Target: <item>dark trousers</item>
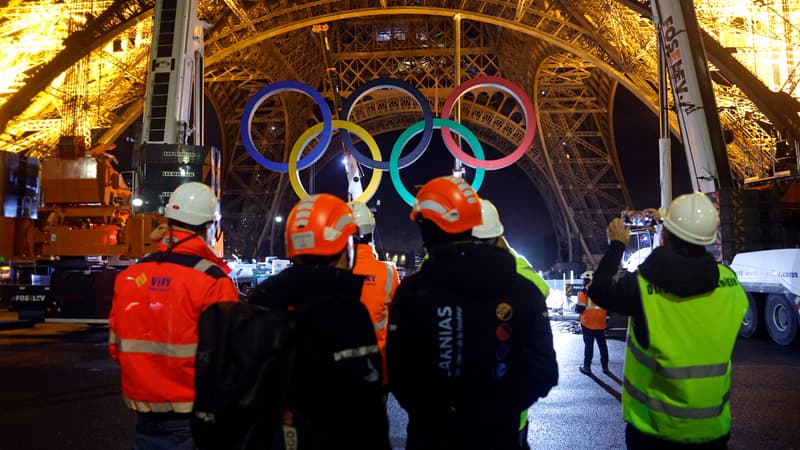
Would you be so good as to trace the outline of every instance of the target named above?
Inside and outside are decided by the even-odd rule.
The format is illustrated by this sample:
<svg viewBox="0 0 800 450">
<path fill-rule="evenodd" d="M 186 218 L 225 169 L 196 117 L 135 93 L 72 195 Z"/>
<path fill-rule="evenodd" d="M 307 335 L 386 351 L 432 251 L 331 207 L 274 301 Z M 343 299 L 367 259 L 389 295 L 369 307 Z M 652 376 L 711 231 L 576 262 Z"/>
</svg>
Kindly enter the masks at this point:
<svg viewBox="0 0 800 450">
<path fill-rule="evenodd" d="M 190 414 L 170 413 L 138 413 L 135 434 L 134 450 L 194 450 L 194 446 L 190 424 Z"/>
<path fill-rule="evenodd" d="M 605 330 L 591 330 L 582 325 L 581 325 L 584 343 L 584 367 L 590 367 L 592 362 L 594 351 L 594 342 L 596 339 L 599 348 L 602 367 L 605 368 L 608 366 L 609 358 L 608 349 L 605 334 L 604 335 Z"/>
</svg>

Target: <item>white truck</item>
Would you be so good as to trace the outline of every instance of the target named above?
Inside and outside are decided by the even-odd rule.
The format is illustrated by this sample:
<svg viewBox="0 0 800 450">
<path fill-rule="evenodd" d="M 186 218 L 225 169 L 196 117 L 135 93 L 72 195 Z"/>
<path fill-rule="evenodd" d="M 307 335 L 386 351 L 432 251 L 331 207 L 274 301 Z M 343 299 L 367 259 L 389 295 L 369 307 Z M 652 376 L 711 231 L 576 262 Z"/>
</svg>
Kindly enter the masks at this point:
<svg viewBox="0 0 800 450">
<path fill-rule="evenodd" d="M 741 337 L 749 338 L 761 333 L 765 328 L 774 342 L 784 346 L 791 344 L 796 338 L 800 324 L 800 271 L 800 249 L 790 248 L 786 249 L 766 250 L 740 253 L 735 256 L 731 265 L 748 296 L 749 306 L 739 333 Z"/>
</svg>

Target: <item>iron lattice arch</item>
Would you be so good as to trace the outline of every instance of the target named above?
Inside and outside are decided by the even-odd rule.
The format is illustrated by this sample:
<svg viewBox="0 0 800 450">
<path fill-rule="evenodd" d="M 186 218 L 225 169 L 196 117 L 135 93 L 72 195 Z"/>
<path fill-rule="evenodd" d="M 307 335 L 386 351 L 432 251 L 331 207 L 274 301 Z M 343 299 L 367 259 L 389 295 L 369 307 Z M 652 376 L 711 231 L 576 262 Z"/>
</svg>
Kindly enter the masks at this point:
<svg viewBox="0 0 800 450">
<path fill-rule="evenodd" d="M 458 81 L 486 74 L 506 77 L 524 88 L 536 103 L 540 128 L 537 141 L 518 164 L 539 190 L 554 221 L 561 260 L 591 260 L 606 242 L 603 230 L 613 211 L 631 206 L 613 142 L 612 104 L 617 87 L 626 88 L 653 111 L 657 111 L 656 40 L 647 2 L 618 0 L 524 1 L 397 1 L 349 0 L 241 2 L 201 0 L 198 14 L 207 22 L 205 86 L 219 124 L 221 145 L 225 158 L 225 216 L 231 218 L 227 240 L 238 247 L 255 251 L 276 239 L 272 221 L 265 220 L 291 203 L 285 177 L 257 166 L 241 147 L 237 128 L 246 101 L 259 88 L 276 80 L 297 79 L 316 87 L 334 108 L 358 86 L 380 75 L 403 79 L 420 89 L 437 112 Z M 89 141 L 100 144 L 116 142 L 141 114 L 153 0 L 122 0 L 88 3 L 34 1 L 8 2 L 0 7 L 3 31 L 14 25 L 14 32 L 0 33 L 0 46 L 26 28 L 17 25 L 27 10 L 68 8 L 72 18 L 84 14 L 88 19 L 71 24 L 62 44 L 33 57 L 12 59 L 14 85 L 0 93 L 0 149 L 41 157 L 52 153 L 63 131 L 80 118 L 90 131 Z M 729 160 L 737 180 L 771 173 L 778 140 L 798 136 L 797 71 L 787 72 L 773 89 L 739 55 L 752 56 L 753 49 L 743 47 L 731 53 L 731 37 L 742 37 L 734 11 L 710 0 L 697 0 L 697 4 L 723 127 L 730 131 Z M 272 159 L 285 160 L 296 137 L 310 124 L 319 120 L 315 106 L 304 99 L 278 96 L 258 113 L 257 148 Z M 516 147 L 521 126 L 519 113 L 502 93 L 485 91 L 464 97 L 461 119 L 485 142 L 506 154 Z M 387 90 L 362 101 L 350 117 L 376 134 L 406 127 L 422 115 L 405 97 Z M 81 79 L 76 74 L 88 77 L 86 89 L 79 91 L 62 86 L 63 79 Z M 793 23 L 773 14 L 770 24 Z M 679 134 L 674 115 L 669 118 L 672 132 Z M 752 9 L 754 20 L 764 11 Z"/>
</svg>

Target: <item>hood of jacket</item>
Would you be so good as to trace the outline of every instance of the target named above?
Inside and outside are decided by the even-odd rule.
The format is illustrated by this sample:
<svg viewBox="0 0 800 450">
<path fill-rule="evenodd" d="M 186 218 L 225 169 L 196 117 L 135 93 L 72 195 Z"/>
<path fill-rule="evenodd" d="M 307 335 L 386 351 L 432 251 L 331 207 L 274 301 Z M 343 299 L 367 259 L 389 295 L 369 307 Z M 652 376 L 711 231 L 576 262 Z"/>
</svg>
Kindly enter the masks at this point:
<svg viewBox="0 0 800 450">
<path fill-rule="evenodd" d="M 285 307 L 289 304 L 297 306 L 310 305 L 317 302 L 322 302 L 330 299 L 360 301 L 364 278 L 349 271 L 327 266 L 294 265 L 261 283 L 253 291 L 249 297 L 251 302 L 270 307 Z"/>
<path fill-rule="evenodd" d="M 506 250 L 483 242 L 459 242 L 440 245 L 430 250 L 428 259 L 424 262 L 422 269 L 449 290 L 460 293 L 468 297 L 490 294 L 505 290 L 509 285 L 509 281 L 516 276 L 516 263 L 512 254 Z"/>
<path fill-rule="evenodd" d="M 658 247 L 651 254 L 638 268 L 640 274 L 646 279 L 657 286 L 680 297 L 687 297 L 708 292 L 716 288 L 719 280 L 719 268 L 713 256 L 707 252 L 698 257 L 691 257 L 681 256 L 668 247 Z"/>
<path fill-rule="evenodd" d="M 231 273 L 231 269 L 225 261 L 218 256 L 206 242 L 200 236 L 195 233 L 174 229 L 164 229 L 158 241 L 157 250 L 161 252 L 165 252 L 169 251 L 180 254 L 187 254 L 199 256 L 216 264 L 227 274 Z M 170 249 L 170 242 L 176 245 Z"/>
</svg>

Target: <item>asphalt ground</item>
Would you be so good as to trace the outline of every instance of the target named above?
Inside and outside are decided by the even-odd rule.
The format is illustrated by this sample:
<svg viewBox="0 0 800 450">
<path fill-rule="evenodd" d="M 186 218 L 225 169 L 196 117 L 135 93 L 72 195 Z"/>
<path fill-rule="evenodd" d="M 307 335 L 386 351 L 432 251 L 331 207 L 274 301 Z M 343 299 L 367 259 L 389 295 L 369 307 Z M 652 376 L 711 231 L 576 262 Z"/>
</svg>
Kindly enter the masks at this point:
<svg viewBox="0 0 800 450">
<path fill-rule="evenodd" d="M 119 370 L 107 353 L 107 328 L 75 324 L 59 324 L 47 323 L 32 327 L 0 331 L 0 450 L 32 450 L 55 449 L 110 450 L 131 448 L 135 416 L 122 405 L 119 389 Z M 581 336 L 574 333 L 574 321 L 553 321 L 554 339 L 560 370 L 559 385 L 531 407 L 529 441 L 533 449 L 609 449 L 624 448 L 624 428 L 619 401 L 624 341 L 609 340 L 612 376 L 602 375 L 596 351 L 593 377 L 584 375 L 577 371 L 582 362 L 583 344 Z M 739 340 L 735 349 L 731 400 L 733 420 L 729 449 L 800 449 L 800 345 L 779 347 L 765 339 Z M 395 449 L 403 449 L 405 442 L 405 413 L 391 398 L 388 407 L 391 425 L 390 438 Z M 0 313 L 1 322 L 9 313 Z"/>
</svg>

